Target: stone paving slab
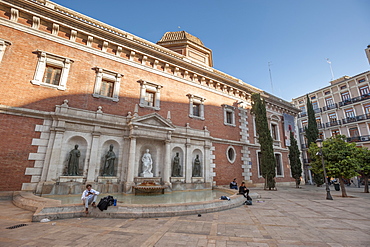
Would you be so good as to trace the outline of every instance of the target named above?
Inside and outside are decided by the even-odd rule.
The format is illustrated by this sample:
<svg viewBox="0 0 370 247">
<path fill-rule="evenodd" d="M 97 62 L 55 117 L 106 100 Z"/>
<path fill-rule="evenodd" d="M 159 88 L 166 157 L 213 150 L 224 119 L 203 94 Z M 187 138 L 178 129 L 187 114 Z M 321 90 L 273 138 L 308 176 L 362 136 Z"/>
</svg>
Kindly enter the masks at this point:
<svg viewBox="0 0 370 247">
<path fill-rule="evenodd" d="M 154 246 L 158 247 L 167 246 L 183 246 L 190 247 L 195 246 L 218 247 L 259 246 L 316 246 L 320 247 L 365 246 L 370 246 L 370 194 L 362 193 L 363 188 L 350 187 L 347 192 L 352 198 L 340 198 L 340 192 L 332 191 L 333 201 L 326 200 L 325 188 L 307 185 L 300 189 L 285 187 L 279 187 L 277 191 L 266 191 L 256 188 L 251 190 L 260 194 L 261 199 L 254 199 L 252 206 L 243 206 L 223 211 L 203 214 L 199 218 L 197 214 L 172 217 L 127 219 L 117 219 L 86 217 L 56 220 L 47 223 L 31 222 L 33 212 L 18 208 L 9 200 L 0 200 L 0 246 L 105 246 Z M 18 224 L 27 224 L 27 226 L 11 229 L 5 229 Z"/>
</svg>

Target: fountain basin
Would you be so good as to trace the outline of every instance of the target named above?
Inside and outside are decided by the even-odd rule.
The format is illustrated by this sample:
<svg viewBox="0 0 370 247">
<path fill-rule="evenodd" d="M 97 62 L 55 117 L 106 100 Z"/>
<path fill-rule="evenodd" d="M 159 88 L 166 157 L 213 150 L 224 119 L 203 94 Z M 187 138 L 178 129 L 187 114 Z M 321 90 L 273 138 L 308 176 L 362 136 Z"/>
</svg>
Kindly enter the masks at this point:
<svg viewBox="0 0 370 247">
<path fill-rule="evenodd" d="M 164 190 L 169 186 L 164 186 L 156 183 L 155 181 L 145 180 L 143 182 L 138 185 L 133 186 L 135 196 L 136 195 L 142 195 L 159 194 L 164 194 Z"/>
<path fill-rule="evenodd" d="M 229 201 L 216 199 L 208 201 L 183 203 L 163 204 L 120 204 L 117 206 L 112 206 L 108 207 L 108 210 L 101 211 L 97 208 L 89 207 L 89 217 L 104 218 L 131 218 L 154 217 L 166 217 L 196 214 L 200 214 L 218 211 L 229 209 L 235 207 L 241 206 L 245 199 L 244 197 L 235 193 L 235 190 L 221 189 L 231 200 Z M 39 221 L 42 219 L 47 218 L 51 220 L 79 217 L 85 216 L 83 203 L 62 205 L 59 200 L 54 200 L 47 198 L 38 197 L 28 192 L 18 192 L 13 195 L 13 203 L 22 208 L 26 208 L 35 212 L 32 218 L 33 221 Z"/>
</svg>

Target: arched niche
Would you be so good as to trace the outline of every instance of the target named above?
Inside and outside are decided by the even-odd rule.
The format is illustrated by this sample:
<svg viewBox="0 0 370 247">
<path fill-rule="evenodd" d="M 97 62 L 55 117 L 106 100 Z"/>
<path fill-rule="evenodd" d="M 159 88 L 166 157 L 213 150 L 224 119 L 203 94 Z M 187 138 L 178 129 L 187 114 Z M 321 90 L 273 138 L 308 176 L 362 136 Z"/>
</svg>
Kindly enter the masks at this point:
<svg viewBox="0 0 370 247">
<path fill-rule="evenodd" d="M 110 145 L 113 145 L 113 151 L 115 155 L 114 164 L 114 171 L 112 176 L 117 176 L 118 170 L 118 163 L 120 155 L 120 152 L 121 148 L 118 142 L 114 140 L 106 140 L 108 141 L 104 142 L 100 150 L 100 154 L 99 155 L 100 159 L 98 171 L 98 175 L 100 176 L 104 176 L 103 171 L 104 173 L 104 167 L 106 163 L 106 157 L 110 149 Z"/>
<path fill-rule="evenodd" d="M 184 157 L 184 152 L 181 147 L 176 147 L 172 149 L 171 156 L 171 172 L 170 176 L 173 177 L 184 177 L 185 172 Z M 180 174 L 175 174 L 178 172 L 174 171 L 175 167 L 175 158 L 177 155 L 178 154 L 180 169 Z"/>
<path fill-rule="evenodd" d="M 61 171 L 60 172 L 59 176 L 68 175 L 68 167 L 70 156 L 71 151 L 75 149 L 75 145 L 78 145 L 78 150 L 80 151 L 79 164 L 78 175 L 81 176 L 85 176 L 86 170 L 86 159 L 88 146 L 88 142 L 87 141 L 84 137 L 80 136 L 72 136 L 67 140 L 65 145 L 64 145 L 62 150 L 63 158 L 63 167 Z"/>
<path fill-rule="evenodd" d="M 201 150 L 199 149 L 195 149 L 192 153 L 191 165 L 192 169 L 192 177 L 203 177 L 204 171 L 204 163 L 203 154 Z M 198 164 L 198 160 L 199 160 L 200 164 Z"/>
<path fill-rule="evenodd" d="M 158 177 L 160 176 L 159 172 L 160 170 L 158 166 L 158 161 L 159 155 L 158 153 L 159 151 L 156 145 L 148 145 L 150 144 L 141 146 L 139 154 L 139 161 L 138 172 L 137 176 L 141 176 L 139 175 L 143 172 L 142 163 L 142 158 L 146 151 L 148 149 L 152 159 L 152 172 L 154 177 Z"/>
</svg>

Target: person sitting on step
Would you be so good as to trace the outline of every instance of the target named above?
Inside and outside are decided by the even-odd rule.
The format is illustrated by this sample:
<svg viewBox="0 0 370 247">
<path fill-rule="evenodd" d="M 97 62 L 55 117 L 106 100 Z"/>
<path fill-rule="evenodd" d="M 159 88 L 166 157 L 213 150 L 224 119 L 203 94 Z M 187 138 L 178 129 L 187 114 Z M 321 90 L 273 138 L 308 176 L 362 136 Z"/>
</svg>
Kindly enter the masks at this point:
<svg viewBox="0 0 370 247">
<path fill-rule="evenodd" d="M 96 207 L 96 203 L 95 203 L 99 194 L 99 192 L 93 189 L 91 184 L 87 184 L 86 186 L 86 190 L 83 191 L 81 199 L 82 200 L 84 205 L 85 205 L 85 213 L 88 214 L 88 207 L 90 203 L 93 207 Z"/>
</svg>

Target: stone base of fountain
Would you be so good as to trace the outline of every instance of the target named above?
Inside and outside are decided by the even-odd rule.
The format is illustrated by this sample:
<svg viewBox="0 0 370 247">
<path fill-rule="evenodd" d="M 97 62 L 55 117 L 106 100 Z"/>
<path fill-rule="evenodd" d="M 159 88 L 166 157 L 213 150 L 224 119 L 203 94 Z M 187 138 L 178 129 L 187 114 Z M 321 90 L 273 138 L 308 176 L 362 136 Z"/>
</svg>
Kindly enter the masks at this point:
<svg viewBox="0 0 370 247">
<path fill-rule="evenodd" d="M 159 177 L 154 177 L 150 178 L 146 177 L 138 177 L 134 179 L 135 183 L 136 184 L 132 187 L 135 195 L 147 195 L 164 194 L 164 190 L 169 186 L 162 185 L 161 182 L 161 178 Z"/>
</svg>

